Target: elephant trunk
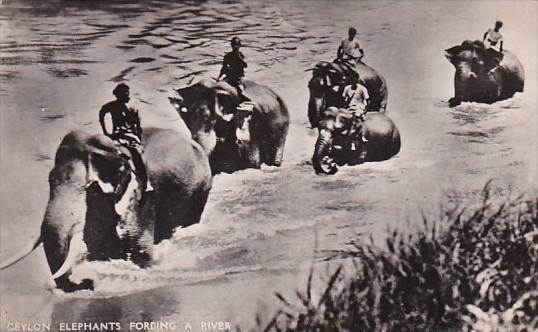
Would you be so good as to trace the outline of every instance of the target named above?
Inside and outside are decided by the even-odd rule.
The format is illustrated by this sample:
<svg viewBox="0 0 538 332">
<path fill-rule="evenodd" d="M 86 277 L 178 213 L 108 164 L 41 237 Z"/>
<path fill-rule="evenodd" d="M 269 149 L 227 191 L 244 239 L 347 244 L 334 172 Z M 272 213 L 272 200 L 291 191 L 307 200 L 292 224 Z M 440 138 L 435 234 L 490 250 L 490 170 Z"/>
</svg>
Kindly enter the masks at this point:
<svg viewBox="0 0 538 332">
<path fill-rule="evenodd" d="M 459 64 L 456 68 L 454 83 L 455 95 L 455 99 L 458 103 L 462 101 L 466 101 L 470 100 L 469 97 L 473 92 L 469 90 L 470 88 L 470 82 L 477 78 L 476 72 L 475 74 L 469 65 L 465 64 Z"/>
<path fill-rule="evenodd" d="M 315 77 L 309 82 L 310 96 L 308 106 L 308 117 L 312 128 L 318 127 L 319 122 L 321 119 L 321 113 L 324 107 L 326 102 L 325 97 L 323 90 L 325 87 L 325 81 L 321 78 Z"/>
<path fill-rule="evenodd" d="M 214 150 L 216 146 L 217 142 L 217 137 L 216 135 L 215 130 L 210 130 L 212 131 L 193 134 L 193 140 L 197 142 L 202 148 L 208 157 L 209 156 L 210 156 Z"/>
<path fill-rule="evenodd" d="M 318 138 L 316 142 L 314 154 L 312 160 L 313 166 L 316 174 L 322 173 L 327 174 L 333 174 L 337 172 L 337 167 L 331 155 L 333 142 L 333 137 L 331 132 L 327 129 L 320 129 Z"/>
<path fill-rule="evenodd" d="M 41 231 L 41 235 L 47 260 L 51 271 L 56 279 L 57 279 L 67 274 L 81 252 L 80 248 L 75 248 L 69 244 L 75 239 L 78 246 L 81 242 L 85 224 L 87 209 L 85 188 L 84 185 L 86 181 L 86 169 L 84 164 L 80 162 L 73 162 L 53 169 L 49 175 L 50 189 L 50 197 Z M 57 281 L 58 286 L 65 289 L 64 284 L 69 282 L 65 276 L 60 283 Z"/>
</svg>

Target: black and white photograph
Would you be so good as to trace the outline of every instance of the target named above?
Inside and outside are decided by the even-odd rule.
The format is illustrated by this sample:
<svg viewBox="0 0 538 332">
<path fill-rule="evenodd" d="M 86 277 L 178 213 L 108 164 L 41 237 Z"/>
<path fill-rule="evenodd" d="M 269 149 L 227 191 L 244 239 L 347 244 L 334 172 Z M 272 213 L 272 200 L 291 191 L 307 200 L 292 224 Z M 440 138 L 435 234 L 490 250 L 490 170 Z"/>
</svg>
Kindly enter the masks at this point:
<svg viewBox="0 0 538 332">
<path fill-rule="evenodd" d="M 128 331 L 357 332 L 384 331 L 473 332 L 538 331 L 538 1 L 410 0 L 0 0 L 0 331 Z"/>
</svg>

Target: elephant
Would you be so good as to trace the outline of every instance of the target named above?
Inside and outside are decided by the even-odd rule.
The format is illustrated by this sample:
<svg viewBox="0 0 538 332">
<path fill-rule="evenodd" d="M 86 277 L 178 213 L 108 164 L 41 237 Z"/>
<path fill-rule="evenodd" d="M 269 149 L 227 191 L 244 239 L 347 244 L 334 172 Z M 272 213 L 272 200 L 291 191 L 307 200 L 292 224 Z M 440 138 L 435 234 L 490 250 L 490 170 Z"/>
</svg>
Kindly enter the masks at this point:
<svg viewBox="0 0 538 332">
<path fill-rule="evenodd" d="M 471 41 L 467 40 L 458 45 L 445 50 L 445 56 L 456 68 L 454 80 L 455 96 L 449 100 L 449 106 L 454 107 L 465 101 L 470 101 L 486 103 L 491 103 L 510 98 L 517 92 L 523 92 L 524 86 L 524 70 L 522 65 L 518 58 L 511 52 L 504 50 L 502 53 L 492 49 L 485 48 L 481 41 Z"/>
<path fill-rule="evenodd" d="M 289 126 L 289 112 L 283 100 L 273 91 L 267 87 L 247 80 L 243 81 L 244 89 L 241 94 L 226 81 L 217 81 L 213 79 L 203 79 L 195 84 L 175 90 L 176 95 L 168 99 L 189 129 L 193 139 L 201 145 L 209 158 L 213 174 L 234 172 L 238 170 L 249 168 L 260 168 L 262 163 L 271 166 L 281 166 L 286 138 Z M 241 107 L 246 104 L 250 104 L 251 109 Z"/>
<path fill-rule="evenodd" d="M 69 279 L 73 265 L 81 254 L 85 254 L 87 260 L 129 259 L 143 268 L 151 264 L 153 245 L 171 237 L 176 227 L 185 227 L 199 222 L 212 185 L 212 178 L 208 159 L 199 144 L 171 129 L 144 128 L 142 137 L 143 155 L 153 191 L 146 191 L 146 181 L 136 174 L 128 159 L 109 137 L 102 135 L 90 135 L 77 129 L 65 135 L 56 152 L 54 166 L 49 174 L 50 195 L 38 239 L 1 265 L 2 270 L 22 259 L 42 243 L 49 266 L 57 287 L 67 292 L 82 289 L 93 289 L 93 281 L 86 279 L 77 285 Z"/>
<path fill-rule="evenodd" d="M 315 146 L 312 162 L 316 174 L 335 174 L 340 166 L 345 164 L 356 165 L 361 163 L 387 160 L 399 152 L 401 145 L 400 133 L 394 123 L 384 113 L 376 112 L 367 112 L 362 116 L 358 116 L 345 109 L 339 109 L 335 107 L 329 107 L 323 116 L 323 120 L 318 125 L 318 136 Z"/>
<path fill-rule="evenodd" d="M 345 107 L 342 95 L 344 86 L 353 82 L 357 81 L 356 72 L 360 73 L 358 82 L 367 88 L 370 98 L 366 111 L 378 111 L 384 113 L 387 106 L 388 92 L 385 79 L 374 70 L 363 62 L 359 61 L 355 64 L 335 60 L 335 62 L 327 62 L 323 61 L 316 64 L 314 68 L 312 77 L 308 84 L 310 94 L 308 106 L 308 116 L 311 127 L 316 128 L 322 119 L 320 117 L 328 107 L 332 106 L 339 107 Z"/>
</svg>

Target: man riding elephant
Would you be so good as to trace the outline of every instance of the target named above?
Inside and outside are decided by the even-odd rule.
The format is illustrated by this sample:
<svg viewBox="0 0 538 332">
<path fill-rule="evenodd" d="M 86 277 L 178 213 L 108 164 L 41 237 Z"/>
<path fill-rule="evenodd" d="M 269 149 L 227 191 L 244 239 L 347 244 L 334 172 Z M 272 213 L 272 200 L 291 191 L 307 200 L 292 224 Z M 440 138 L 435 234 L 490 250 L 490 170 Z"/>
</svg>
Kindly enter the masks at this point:
<svg viewBox="0 0 538 332">
<path fill-rule="evenodd" d="M 281 97 L 268 87 L 247 80 L 243 81 L 245 89 L 243 93 L 250 101 L 246 102 L 228 82 L 203 79 L 195 84 L 175 90 L 175 95 L 169 98 L 171 104 L 177 111 L 190 131 L 193 139 L 201 145 L 209 157 L 212 170 L 214 174 L 224 172 L 228 173 L 247 168 L 260 168 L 262 163 L 271 166 L 281 166 L 289 124 L 289 113 L 287 107 Z"/>
<path fill-rule="evenodd" d="M 501 33 L 500 34 L 500 30 L 503 25 L 504 24 L 500 21 L 496 21 L 494 29 L 488 29 L 484 35 L 483 38 L 483 42 L 486 48 L 494 49 L 495 50 L 502 53 L 503 51 L 503 37 Z"/>
<path fill-rule="evenodd" d="M 225 80 L 228 83 L 237 89 L 237 94 L 241 97 L 242 101 L 250 101 L 247 97 L 242 94 L 245 88 L 243 81 L 245 74 L 245 69 L 248 66 L 244 55 L 240 50 L 242 44 L 239 37 L 233 37 L 231 40 L 232 51 L 228 53 L 224 56 L 222 67 L 217 81 Z M 239 104 L 238 108 L 244 109 L 247 106 Z"/>
<path fill-rule="evenodd" d="M 354 27 L 350 27 L 348 31 L 348 37 L 342 40 L 337 52 L 337 57 L 334 62 L 342 65 L 350 72 L 357 75 L 351 77 L 354 82 L 358 81 L 358 73 L 357 63 L 362 60 L 364 56 L 364 52 L 360 44 L 360 40 L 356 37 L 357 31 Z"/>
<path fill-rule="evenodd" d="M 475 102 L 490 103 L 511 98 L 517 92 L 523 92 L 525 76 L 523 67 L 517 56 L 504 48 L 502 53 L 487 47 L 479 40 L 474 41 L 466 40 L 460 44 L 445 50 L 445 57 L 455 66 L 454 85 L 454 97 L 449 99 L 449 106 L 454 107 L 458 105 L 462 102 Z"/>
<path fill-rule="evenodd" d="M 321 61 L 313 69 L 312 77 L 308 84 L 310 95 L 308 105 L 308 117 L 312 128 L 316 128 L 323 114 L 328 107 L 333 106 L 338 108 L 347 107 L 346 101 L 343 96 L 346 85 L 351 85 L 355 83 L 365 87 L 369 97 L 369 101 L 366 106 L 365 112 L 385 112 L 387 107 L 388 93 L 387 86 L 384 78 L 373 69 L 361 61 L 356 64 L 356 71 L 351 71 L 348 66 L 332 62 Z"/>
<path fill-rule="evenodd" d="M 129 158 L 129 154 L 134 167 L 135 172 L 137 172 L 142 181 L 146 182 L 146 191 L 153 190 L 146 171 L 146 167 L 142 159 L 142 153 L 143 153 L 141 141 L 142 131 L 140 123 L 140 118 L 137 110 L 126 106 L 130 99 L 129 90 L 129 86 L 123 83 L 119 83 L 112 92 L 116 96 L 116 100 L 103 105 L 99 113 L 99 121 L 104 134 L 112 138 L 119 148 L 127 149 L 126 157 Z M 112 122 L 112 130 L 108 131 L 105 121 L 105 117 L 110 114 Z"/>
</svg>

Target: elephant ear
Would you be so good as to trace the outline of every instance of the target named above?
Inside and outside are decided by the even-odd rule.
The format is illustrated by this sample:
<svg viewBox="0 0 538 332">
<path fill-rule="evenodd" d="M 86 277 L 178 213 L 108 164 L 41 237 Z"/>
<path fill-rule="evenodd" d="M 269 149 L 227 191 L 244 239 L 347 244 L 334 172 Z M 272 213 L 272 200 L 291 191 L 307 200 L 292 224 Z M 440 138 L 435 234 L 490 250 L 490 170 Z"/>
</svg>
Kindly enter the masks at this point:
<svg viewBox="0 0 538 332">
<path fill-rule="evenodd" d="M 483 58 L 486 69 L 490 69 L 495 67 L 498 66 L 503 59 L 504 56 L 503 53 L 497 51 L 489 48 L 483 50 Z"/>
<path fill-rule="evenodd" d="M 126 157 L 121 155 L 118 149 L 112 141 L 104 136 L 94 136 L 88 140 L 87 155 L 88 178 L 86 183 L 89 185 L 95 182 L 99 185 L 103 193 L 114 194 L 120 197 L 124 194 L 128 185 L 131 180 L 135 180 L 131 175 L 132 168 Z"/>
<path fill-rule="evenodd" d="M 179 113 L 184 113 L 188 112 L 187 106 L 186 108 L 184 105 L 184 101 L 182 96 L 178 93 L 178 95 L 173 97 L 168 97 L 170 103 L 175 110 Z"/>
<path fill-rule="evenodd" d="M 236 88 L 232 86 L 228 83 L 224 81 L 219 81 L 213 88 L 214 97 L 215 105 L 215 115 L 222 120 L 227 121 L 231 120 L 238 104 L 239 96 Z"/>
<path fill-rule="evenodd" d="M 458 46 L 455 46 L 445 50 L 445 55 L 447 59 L 451 62 L 454 62 L 457 58 L 459 54 L 463 49 L 461 45 L 456 45 Z"/>
</svg>

